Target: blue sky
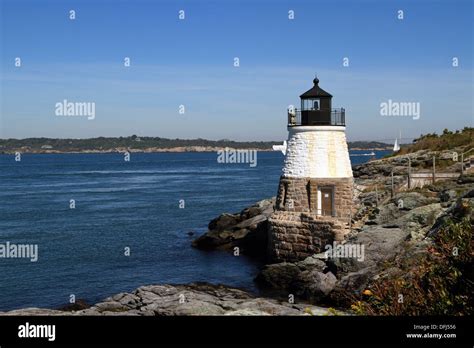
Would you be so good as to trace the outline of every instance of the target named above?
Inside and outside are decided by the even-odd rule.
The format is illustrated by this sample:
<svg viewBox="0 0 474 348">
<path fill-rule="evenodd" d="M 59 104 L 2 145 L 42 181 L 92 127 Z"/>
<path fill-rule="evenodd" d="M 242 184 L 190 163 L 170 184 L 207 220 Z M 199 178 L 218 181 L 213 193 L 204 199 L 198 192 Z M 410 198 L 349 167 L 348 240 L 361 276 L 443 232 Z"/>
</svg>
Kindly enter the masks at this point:
<svg viewBox="0 0 474 348">
<path fill-rule="evenodd" d="M 444 128 L 457 129 L 473 125 L 473 1 L 442 1 L 426 0 L 394 1 L 297 1 L 232 1 L 144 1 L 105 1 L 1 0 L 1 101 L 0 138 L 44 137 L 79 138 L 85 137 L 141 135 L 177 138 L 196 138 L 248 140 L 280 140 L 286 138 L 286 108 L 291 104 L 299 105 L 299 95 L 311 87 L 314 74 L 318 73 L 321 87 L 333 94 L 333 107 L 346 107 L 347 133 L 349 140 L 392 140 L 400 132 L 408 140 L 422 133 L 439 132 Z M 96 116 L 93 121 L 83 117 L 55 117 L 55 104 L 63 100 L 96 102 Z M 388 100 L 420 103 L 421 115 L 418 120 L 408 117 L 382 117 L 379 104 Z M 131 57 L 131 67 L 123 67 L 123 57 Z M 178 10 L 185 10 L 185 20 L 178 20 Z M 70 20 L 68 16 L 71 9 L 76 11 L 76 20 Z M 397 19 L 397 10 L 404 10 L 404 20 Z M 20 68 L 14 66 L 16 56 L 23 60 Z M 459 67 L 452 67 L 453 56 L 459 59 Z M 289 9 L 295 12 L 294 20 L 287 19 Z M 240 67 L 234 67 L 234 57 L 240 58 Z M 349 67 L 343 67 L 343 57 L 349 58 Z M 185 106 L 185 114 L 178 114 L 180 104 Z"/>
</svg>

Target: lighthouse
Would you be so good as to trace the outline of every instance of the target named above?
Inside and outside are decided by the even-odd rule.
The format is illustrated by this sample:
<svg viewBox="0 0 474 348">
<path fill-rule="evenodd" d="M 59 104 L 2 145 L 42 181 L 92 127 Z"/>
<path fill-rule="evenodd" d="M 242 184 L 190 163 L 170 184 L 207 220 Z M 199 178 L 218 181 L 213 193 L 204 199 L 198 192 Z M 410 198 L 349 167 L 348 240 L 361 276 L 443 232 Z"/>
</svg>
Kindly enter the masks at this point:
<svg viewBox="0 0 474 348">
<path fill-rule="evenodd" d="M 353 178 L 345 132 L 345 108 L 332 109 L 332 95 L 319 87 L 319 78 L 313 79 L 313 87 L 300 96 L 302 106 L 298 109 L 291 106 L 288 110 L 288 137 L 284 164 L 279 183 L 275 210 L 269 220 L 269 258 L 274 261 L 297 261 L 316 253 L 324 252 L 326 246 L 336 241 L 342 241 L 350 229 L 352 212 Z"/>
</svg>

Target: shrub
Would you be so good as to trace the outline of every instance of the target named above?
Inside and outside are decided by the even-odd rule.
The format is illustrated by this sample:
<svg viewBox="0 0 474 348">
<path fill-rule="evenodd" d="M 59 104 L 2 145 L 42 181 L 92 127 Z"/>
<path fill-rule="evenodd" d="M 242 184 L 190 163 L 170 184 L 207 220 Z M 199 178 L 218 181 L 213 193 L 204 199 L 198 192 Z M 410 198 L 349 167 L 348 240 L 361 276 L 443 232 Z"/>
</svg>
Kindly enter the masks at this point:
<svg viewBox="0 0 474 348">
<path fill-rule="evenodd" d="M 474 311 L 472 296 L 474 291 L 473 272 L 473 228 L 468 217 L 464 216 L 461 220 L 449 218 L 444 222 L 433 239 L 433 243 L 428 247 L 420 262 L 411 260 L 410 267 L 396 276 L 376 281 L 355 300 L 351 307 L 357 314 L 366 315 L 472 315 Z M 398 261 L 401 269 L 406 268 L 402 261 Z"/>
</svg>

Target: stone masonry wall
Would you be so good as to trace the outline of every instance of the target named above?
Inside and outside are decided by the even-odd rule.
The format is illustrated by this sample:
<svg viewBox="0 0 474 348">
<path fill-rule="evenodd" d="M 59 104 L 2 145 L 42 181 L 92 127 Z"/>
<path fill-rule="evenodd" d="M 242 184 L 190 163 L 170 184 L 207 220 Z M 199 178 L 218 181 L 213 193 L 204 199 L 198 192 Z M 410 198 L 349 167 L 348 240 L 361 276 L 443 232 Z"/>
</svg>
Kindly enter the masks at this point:
<svg viewBox="0 0 474 348">
<path fill-rule="evenodd" d="M 334 187 L 334 212 L 336 217 L 349 218 L 351 212 L 353 201 L 353 178 L 336 178 L 326 179 L 320 178 L 316 179 L 312 178 L 290 178 L 282 176 L 280 180 L 276 204 L 276 209 L 293 212 L 308 212 L 317 213 L 318 203 L 318 187 Z"/>
<path fill-rule="evenodd" d="M 324 252 L 326 244 L 331 244 L 335 241 L 343 240 L 348 230 L 348 223 L 332 217 L 323 216 L 319 216 L 309 213 L 305 213 L 281 211 L 275 211 L 269 219 L 270 225 L 268 243 L 268 253 L 270 261 L 275 262 L 301 260 L 316 253 Z"/>
<path fill-rule="evenodd" d="M 276 210 L 269 219 L 269 225 L 268 252 L 270 260 L 275 262 L 300 260 L 313 254 L 325 251 L 324 247 L 334 241 L 342 241 L 350 231 L 353 188 L 353 178 L 292 178 L 281 176 L 276 203 Z M 333 187 L 334 193 L 334 216 L 324 216 L 318 213 L 318 187 Z"/>
</svg>

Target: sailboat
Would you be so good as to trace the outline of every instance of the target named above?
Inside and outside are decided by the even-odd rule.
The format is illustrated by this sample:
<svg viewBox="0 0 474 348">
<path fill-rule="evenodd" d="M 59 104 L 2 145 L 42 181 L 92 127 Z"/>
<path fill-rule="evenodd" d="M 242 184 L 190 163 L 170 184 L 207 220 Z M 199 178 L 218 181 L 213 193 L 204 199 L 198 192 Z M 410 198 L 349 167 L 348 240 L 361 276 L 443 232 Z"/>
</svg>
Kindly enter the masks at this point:
<svg viewBox="0 0 474 348">
<path fill-rule="evenodd" d="M 393 149 L 393 152 L 398 152 L 400 149 L 400 147 L 398 143 L 398 139 L 396 137 Z"/>
<path fill-rule="evenodd" d="M 400 150 L 400 146 L 398 142 L 398 140 L 396 137 L 393 149 L 393 152 L 398 152 Z M 400 132 L 400 144 L 401 142 L 401 130 Z"/>
</svg>

